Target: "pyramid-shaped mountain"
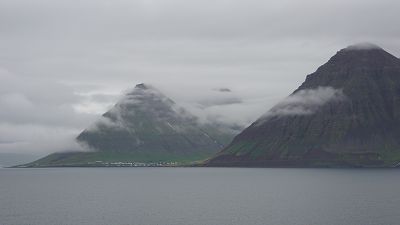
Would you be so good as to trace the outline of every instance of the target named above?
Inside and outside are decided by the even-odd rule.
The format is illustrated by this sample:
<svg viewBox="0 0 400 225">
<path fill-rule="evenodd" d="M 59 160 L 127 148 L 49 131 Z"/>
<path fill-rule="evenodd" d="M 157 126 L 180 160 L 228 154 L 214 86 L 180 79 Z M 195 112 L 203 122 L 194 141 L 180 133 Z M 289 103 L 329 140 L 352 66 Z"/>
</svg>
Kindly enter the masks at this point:
<svg viewBox="0 0 400 225">
<path fill-rule="evenodd" d="M 197 118 L 153 87 L 145 84 L 138 84 L 132 91 L 128 93 L 110 110 L 91 126 L 83 131 L 76 139 L 80 143 L 92 152 L 69 152 L 52 154 L 29 165 L 34 166 L 81 166 L 92 165 L 96 166 L 107 165 L 119 165 L 115 163 L 145 165 L 164 165 L 176 162 L 187 162 L 207 158 L 221 149 L 232 140 L 234 133 L 230 130 L 216 125 L 199 123 Z"/>
<path fill-rule="evenodd" d="M 246 166 L 269 167 L 338 167 L 342 166 L 371 167 L 386 167 L 397 166 L 400 160 L 400 60 L 376 45 L 368 44 L 359 44 L 342 49 L 327 62 L 307 77 L 304 83 L 288 97 L 273 107 L 264 115 L 234 138 L 228 146 L 207 162 L 208 166 Z"/>
</svg>

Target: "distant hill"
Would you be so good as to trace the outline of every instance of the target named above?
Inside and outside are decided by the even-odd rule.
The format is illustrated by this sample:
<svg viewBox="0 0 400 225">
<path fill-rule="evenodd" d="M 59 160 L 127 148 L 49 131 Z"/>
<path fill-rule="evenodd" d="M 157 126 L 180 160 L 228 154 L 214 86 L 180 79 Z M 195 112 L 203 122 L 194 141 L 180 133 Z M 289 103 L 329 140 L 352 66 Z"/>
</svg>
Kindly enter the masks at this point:
<svg viewBox="0 0 400 225">
<path fill-rule="evenodd" d="M 19 164 L 27 163 L 37 159 L 41 157 L 35 154 L 23 153 L 0 153 L 0 168 L 3 167 L 8 167 L 13 166 Z"/>
<path fill-rule="evenodd" d="M 337 167 L 344 166 L 367 167 L 389 167 L 396 166 L 400 160 L 400 60 L 376 45 L 370 44 L 358 44 L 342 49 L 327 62 L 307 77 L 304 83 L 287 98 L 272 108 L 267 113 L 238 135 L 234 139 L 229 145 L 206 163 L 207 166 L 244 166 L 267 167 Z"/>
<path fill-rule="evenodd" d="M 77 137 L 77 141 L 91 150 L 91 152 L 68 152 L 52 154 L 25 166 L 103 166 L 112 163 L 145 163 L 151 165 L 155 163 L 167 164 L 175 162 L 180 163 L 204 159 L 214 154 L 232 140 L 235 132 L 220 125 L 199 123 L 198 118 L 179 106 L 172 100 L 153 87 L 145 84 L 138 84 L 135 88 L 120 100 L 112 109 L 107 112 L 94 124 L 85 130 Z"/>
</svg>

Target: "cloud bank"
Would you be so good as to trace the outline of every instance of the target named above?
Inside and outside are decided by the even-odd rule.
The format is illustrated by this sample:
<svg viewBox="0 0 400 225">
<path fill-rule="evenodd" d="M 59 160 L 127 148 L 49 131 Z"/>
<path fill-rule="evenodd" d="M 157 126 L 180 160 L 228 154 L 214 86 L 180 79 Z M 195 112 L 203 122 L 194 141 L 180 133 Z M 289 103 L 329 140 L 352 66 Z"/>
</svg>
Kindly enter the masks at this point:
<svg viewBox="0 0 400 225">
<path fill-rule="evenodd" d="M 338 101 L 342 101 L 346 99 L 346 97 L 341 89 L 335 89 L 331 87 L 319 87 L 315 89 L 305 89 L 298 91 L 291 95 L 286 98 L 273 107 L 265 114 L 259 119 L 258 124 L 262 123 L 273 117 L 295 116 L 300 115 L 309 115 L 314 113 L 322 106 L 330 102 Z"/>
<path fill-rule="evenodd" d="M 84 150 L 73 140 L 82 127 L 94 120 L 95 116 L 85 113 L 79 113 L 74 110 L 73 105 L 79 102 L 80 100 L 69 87 L 60 83 L 48 80 L 33 79 L 16 75 L 4 69 L 0 69 L 0 76 L 0 112 L 0 153 L 39 153 L 44 154 L 59 151 Z"/>
</svg>

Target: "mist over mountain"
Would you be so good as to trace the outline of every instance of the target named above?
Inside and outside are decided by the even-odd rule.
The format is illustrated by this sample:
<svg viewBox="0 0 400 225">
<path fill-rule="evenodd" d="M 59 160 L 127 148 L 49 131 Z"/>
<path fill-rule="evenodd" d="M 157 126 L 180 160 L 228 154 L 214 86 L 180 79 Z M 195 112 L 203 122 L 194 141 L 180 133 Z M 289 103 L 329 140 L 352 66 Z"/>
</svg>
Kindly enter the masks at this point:
<svg viewBox="0 0 400 225">
<path fill-rule="evenodd" d="M 350 46 L 337 52 L 329 61 L 320 67 L 313 73 L 307 76 L 306 80 L 288 97 L 277 104 L 245 130 L 235 137 L 231 144 L 208 161 L 208 165 L 213 166 L 315 166 L 396 166 L 400 159 L 400 60 L 376 45 L 365 43 Z"/>
<path fill-rule="evenodd" d="M 229 143 L 237 131 L 231 127 L 222 124 L 206 123 L 198 118 L 153 87 L 146 84 L 138 84 L 133 90 L 129 92 L 97 121 L 82 132 L 76 139 L 80 144 L 91 150 L 90 152 L 68 152 L 52 154 L 29 165 L 32 166 L 66 166 L 85 165 L 96 162 L 106 163 L 119 162 L 138 162 L 142 163 L 159 162 L 171 162 L 190 161 L 203 159 L 215 153 Z"/>
</svg>

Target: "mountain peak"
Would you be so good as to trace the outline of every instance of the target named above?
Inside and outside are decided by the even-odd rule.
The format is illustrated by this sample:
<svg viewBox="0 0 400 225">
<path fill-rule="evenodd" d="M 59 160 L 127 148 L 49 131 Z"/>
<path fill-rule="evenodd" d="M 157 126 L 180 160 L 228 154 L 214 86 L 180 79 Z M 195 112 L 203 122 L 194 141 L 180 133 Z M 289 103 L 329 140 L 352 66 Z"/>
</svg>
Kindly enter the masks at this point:
<svg viewBox="0 0 400 225">
<path fill-rule="evenodd" d="M 361 60 L 365 62 L 369 60 L 375 61 L 381 59 L 397 59 L 396 57 L 389 53 L 379 46 L 375 44 L 366 42 L 363 42 L 348 46 L 338 51 L 336 55 L 331 58 L 338 58 L 338 57 L 345 61 L 349 61 L 348 60 L 352 61 L 357 60 L 355 61 Z"/>
<path fill-rule="evenodd" d="M 318 68 L 317 72 L 328 71 L 342 71 L 347 70 L 347 73 L 337 73 L 345 76 L 350 75 L 365 74 L 366 70 L 370 71 L 375 71 L 385 69 L 385 70 L 392 69 L 398 70 L 400 66 L 400 61 L 397 57 L 386 51 L 380 47 L 374 44 L 368 43 L 361 43 L 359 44 L 351 45 L 345 48 L 338 51 L 335 55 L 331 57 L 327 63 Z M 325 73 L 326 76 L 333 73 Z"/>
<path fill-rule="evenodd" d="M 268 117 L 262 117 L 235 137 L 231 144 L 207 162 L 209 166 L 293 166 L 297 167 L 312 166 L 396 166 L 400 159 L 400 60 L 376 45 L 370 44 L 357 44 L 338 51 L 328 62 L 318 68 L 314 73 L 310 74 L 297 90 L 287 98 L 276 105 L 267 113 Z"/>
<path fill-rule="evenodd" d="M 352 45 L 339 51 L 313 73 L 307 76 L 306 80 L 295 92 L 304 89 L 314 89 L 321 86 L 326 87 L 332 87 L 338 89 L 343 89 L 344 91 L 357 92 L 357 89 L 354 89 L 354 85 L 360 85 L 365 82 L 377 83 L 382 82 L 383 76 L 388 76 L 397 72 L 400 71 L 400 60 L 396 57 L 376 45 L 368 43 L 362 43 L 360 44 Z"/>
</svg>

